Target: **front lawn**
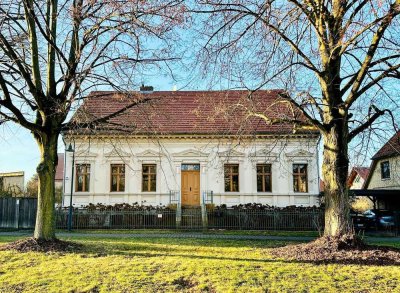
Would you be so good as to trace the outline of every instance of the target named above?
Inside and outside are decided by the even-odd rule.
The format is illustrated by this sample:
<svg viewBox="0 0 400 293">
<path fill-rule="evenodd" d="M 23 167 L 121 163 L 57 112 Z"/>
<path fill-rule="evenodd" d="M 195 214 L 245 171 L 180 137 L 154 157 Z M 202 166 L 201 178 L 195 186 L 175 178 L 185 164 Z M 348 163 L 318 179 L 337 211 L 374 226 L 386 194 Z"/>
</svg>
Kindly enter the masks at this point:
<svg viewBox="0 0 400 293">
<path fill-rule="evenodd" d="M 96 238 L 72 236 L 68 239 L 84 244 L 83 250 L 77 253 L 17 253 L 13 251 L 0 251 L 0 292 L 84 292 L 137 291 L 148 292 L 163 291 L 174 292 L 178 291 L 245 292 L 285 291 L 296 292 L 400 292 L 400 267 L 390 266 L 370 266 L 333 264 L 322 265 L 273 259 L 269 254 L 269 248 L 285 245 L 283 241 L 262 241 L 211 239 L 145 238 L 122 239 L 114 238 Z M 0 237 L 0 243 L 12 241 L 14 237 Z M 400 247 L 400 243 L 386 243 L 384 244 Z"/>
</svg>

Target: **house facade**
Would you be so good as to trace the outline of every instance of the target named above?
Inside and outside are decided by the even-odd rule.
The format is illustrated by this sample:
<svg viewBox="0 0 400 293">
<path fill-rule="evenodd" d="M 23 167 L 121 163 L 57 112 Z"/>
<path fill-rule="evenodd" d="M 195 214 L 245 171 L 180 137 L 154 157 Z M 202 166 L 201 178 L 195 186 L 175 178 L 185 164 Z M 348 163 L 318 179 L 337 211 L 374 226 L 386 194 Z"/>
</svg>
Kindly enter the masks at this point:
<svg viewBox="0 0 400 293">
<path fill-rule="evenodd" d="M 184 206 L 198 206 L 204 202 L 230 206 L 254 202 L 276 206 L 286 206 L 290 205 L 307 206 L 317 205 L 319 192 L 318 149 L 319 134 L 314 130 L 296 131 L 293 125 L 285 122 L 275 125 L 269 125 L 258 116 L 263 115 L 284 121 L 288 120 L 282 106 L 272 111 L 271 106 L 279 97 L 277 91 L 262 91 L 250 99 L 245 91 L 228 92 L 171 92 L 133 93 L 134 97 L 128 97 L 109 92 L 91 93 L 74 117 L 75 125 L 70 132 L 63 134 L 67 144 L 74 145 L 74 153 L 66 152 L 64 206 L 69 204 L 72 182 L 72 203 L 78 207 L 91 203 L 96 204 L 137 203 L 145 205 L 167 205 L 178 201 Z M 96 121 L 96 126 L 91 125 L 90 121 Z M 145 103 L 138 102 L 144 99 L 148 99 Z M 234 112 L 229 109 L 234 104 Z"/>
<path fill-rule="evenodd" d="M 7 194 L 14 196 L 22 196 L 24 193 L 24 173 L 23 171 L 19 171 L 17 172 L 10 172 L 0 173 L 0 192 L 4 192 Z"/>
<path fill-rule="evenodd" d="M 400 209 L 400 130 L 392 136 L 372 158 L 372 161 L 369 174 L 364 184 L 363 188 L 369 192 L 370 197 L 374 199 L 376 208 L 391 209 Z"/>
<path fill-rule="evenodd" d="M 365 184 L 364 188 L 369 189 L 400 189 L 400 130 L 397 133 L 393 135 L 391 139 L 383 145 L 383 146 L 372 158 L 371 171 Z"/>
</svg>

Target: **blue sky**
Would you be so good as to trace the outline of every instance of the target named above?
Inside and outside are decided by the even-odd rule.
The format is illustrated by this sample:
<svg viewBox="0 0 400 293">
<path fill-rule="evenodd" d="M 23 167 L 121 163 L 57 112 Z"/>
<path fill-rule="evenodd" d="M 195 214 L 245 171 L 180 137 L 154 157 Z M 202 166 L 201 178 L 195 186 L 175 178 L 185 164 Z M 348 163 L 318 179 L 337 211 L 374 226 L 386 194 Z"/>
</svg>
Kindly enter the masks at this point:
<svg viewBox="0 0 400 293">
<path fill-rule="evenodd" d="M 0 126 L 0 172 L 19 171 L 25 171 L 25 183 L 35 172 L 35 168 L 39 161 L 39 155 L 38 148 L 30 132 L 23 128 L 11 123 L 7 123 L 7 124 Z"/>
</svg>

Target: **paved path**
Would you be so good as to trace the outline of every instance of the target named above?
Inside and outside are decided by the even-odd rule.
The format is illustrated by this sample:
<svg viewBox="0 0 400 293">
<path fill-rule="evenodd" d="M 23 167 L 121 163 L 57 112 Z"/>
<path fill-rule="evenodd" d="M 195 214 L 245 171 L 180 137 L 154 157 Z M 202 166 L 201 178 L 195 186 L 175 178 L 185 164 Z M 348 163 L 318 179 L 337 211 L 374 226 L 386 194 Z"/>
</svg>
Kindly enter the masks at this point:
<svg viewBox="0 0 400 293">
<path fill-rule="evenodd" d="M 309 241 L 314 239 L 317 237 L 299 236 L 284 236 L 250 235 L 216 234 L 209 234 L 198 232 L 189 232 L 167 233 L 96 233 L 86 233 L 74 232 L 70 233 L 66 232 L 59 232 L 56 236 L 63 237 L 82 237 L 105 238 L 184 238 L 207 239 L 221 239 L 244 240 L 263 240 L 298 241 Z M 391 242 L 400 242 L 400 237 L 365 237 L 366 241 Z M 23 236 L 27 237 L 32 236 L 32 231 L 16 231 L 14 232 L 0 232 L 0 236 Z"/>
</svg>

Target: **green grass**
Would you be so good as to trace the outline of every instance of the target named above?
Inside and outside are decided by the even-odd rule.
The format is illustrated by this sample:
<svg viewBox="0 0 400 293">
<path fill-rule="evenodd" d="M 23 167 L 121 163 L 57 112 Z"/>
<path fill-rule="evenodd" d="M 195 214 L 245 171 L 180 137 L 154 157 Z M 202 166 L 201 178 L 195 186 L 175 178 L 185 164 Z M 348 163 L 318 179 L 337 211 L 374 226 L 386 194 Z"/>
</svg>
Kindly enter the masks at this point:
<svg viewBox="0 0 400 293">
<path fill-rule="evenodd" d="M 124 239 L 70 236 L 68 239 L 84 244 L 83 252 L 75 253 L 17 253 L 13 251 L 0 251 L 0 292 L 86 292 L 90 291 L 111 292 L 149 292 L 164 291 L 169 292 L 184 291 L 199 292 L 203 291 L 234 292 L 312 292 L 400 292 L 400 267 L 386 266 L 341 265 L 337 264 L 322 265 L 273 259 L 269 254 L 269 248 L 285 245 L 283 241 L 259 241 L 214 239 L 140 238 Z M 15 237 L 0 237 L 0 244 L 15 240 Z M 400 248 L 400 243 L 385 243 Z"/>
</svg>

